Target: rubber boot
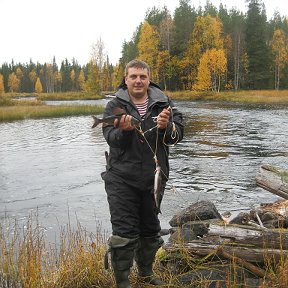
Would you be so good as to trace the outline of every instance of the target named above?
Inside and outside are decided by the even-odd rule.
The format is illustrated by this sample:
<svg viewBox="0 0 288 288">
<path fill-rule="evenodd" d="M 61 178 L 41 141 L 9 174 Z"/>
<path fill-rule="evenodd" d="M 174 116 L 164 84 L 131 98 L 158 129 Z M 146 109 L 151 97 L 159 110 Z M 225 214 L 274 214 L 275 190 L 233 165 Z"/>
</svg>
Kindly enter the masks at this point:
<svg viewBox="0 0 288 288">
<path fill-rule="evenodd" d="M 155 258 L 156 253 L 157 251 L 162 245 L 164 241 L 163 240 L 160 236 L 153 236 L 155 237 L 144 238 L 140 238 L 138 244 L 138 246 L 136 250 L 135 258 L 138 268 L 138 273 L 140 278 L 145 282 L 156 286 L 165 285 L 165 282 L 164 282 L 154 274 L 153 269 L 153 265 Z"/>
<path fill-rule="evenodd" d="M 109 249 L 111 253 L 111 262 L 113 269 L 117 288 L 131 288 L 129 280 L 130 268 L 132 267 L 136 245 L 137 245 L 137 239 L 123 238 L 119 236 L 114 235 L 109 238 L 109 244 L 110 248 Z"/>
</svg>

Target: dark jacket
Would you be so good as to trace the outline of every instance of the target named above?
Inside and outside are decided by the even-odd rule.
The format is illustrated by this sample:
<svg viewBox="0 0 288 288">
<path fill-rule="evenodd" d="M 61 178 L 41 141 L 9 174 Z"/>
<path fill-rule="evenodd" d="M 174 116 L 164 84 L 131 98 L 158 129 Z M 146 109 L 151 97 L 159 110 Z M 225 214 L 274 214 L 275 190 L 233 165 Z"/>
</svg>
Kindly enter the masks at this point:
<svg viewBox="0 0 288 288">
<path fill-rule="evenodd" d="M 176 108 L 173 103 L 159 88 L 154 85 L 150 85 L 148 89 L 149 100 L 148 105 L 147 112 L 144 119 L 140 119 L 138 111 L 129 98 L 128 91 L 125 86 L 119 89 L 116 93 L 116 98 L 108 102 L 103 117 L 113 115 L 113 108 L 118 107 L 124 109 L 129 114 L 141 121 L 141 129 L 144 133 L 144 136 L 138 128 L 131 131 L 123 131 L 111 125 L 103 126 L 103 134 L 110 148 L 106 172 L 103 176 L 103 179 L 109 181 L 110 176 L 120 178 L 125 182 L 136 187 L 146 189 L 152 189 L 154 180 L 155 164 L 154 154 L 156 153 L 157 158 L 163 174 L 162 177 L 166 183 L 169 175 L 169 165 L 168 161 L 169 151 L 169 145 L 173 145 L 182 140 L 183 136 L 182 114 Z M 173 108 L 167 129 L 155 129 L 156 124 L 153 120 L 163 109 L 169 107 Z"/>
</svg>

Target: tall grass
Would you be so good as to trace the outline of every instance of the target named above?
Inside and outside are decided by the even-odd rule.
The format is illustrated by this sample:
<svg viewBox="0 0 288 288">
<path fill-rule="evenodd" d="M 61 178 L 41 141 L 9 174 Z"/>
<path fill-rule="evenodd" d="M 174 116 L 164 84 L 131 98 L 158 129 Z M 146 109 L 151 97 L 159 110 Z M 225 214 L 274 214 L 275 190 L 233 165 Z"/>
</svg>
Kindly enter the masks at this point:
<svg viewBox="0 0 288 288">
<path fill-rule="evenodd" d="M 86 105 L 68 106 L 52 106 L 44 105 L 40 106 L 34 105 L 27 106 L 14 106 L 0 107 L 0 122 L 9 121 L 29 119 L 50 118 L 56 117 L 73 116 L 85 115 L 98 114 L 103 112 L 103 107 L 99 106 Z"/>
<path fill-rule="evenodd" d="M 0 287 L 6 288 L 11 287 L 36 288 L 40 287 L 47 288 L 59 287 L 63 288 L 94 287 L 111 287 L 114 281 L 112 275 L 105 273 L 103 262 L 106 246 L 102 237 L 99 232 L 95 235 L 88 233 L 79 223 L 75 231 L 69 226 L 61 228 L 60 238 L 56 243 L 48 245 L 45 240 L 44 230 L 41 227 L 38 222 L 30 218 L 26 226 L 21 229 L 16 223 L 1 224 L 0 229 Z"/>
<path fill-rule="evenodd" d="M 107 248 L 105 235 L 101 233 L 101 228 L 93 233 L 87 231 L 79 222 L 75 228 L 68 224 L 60 229 L 60 233 L 54 243 L 48 243 L 45 237 L 45 231 L 35 216 L 30 218 L 21 227 L 18 222 L 7 218 L 2 219 L 0 226 L 0 288 L 86 288 L 91 287 L 98 288 L 115 287 L 115 283 L 112 270 L 106 271 L 104 267 L 104 256 Z M 184 246 L 178 250 L 167 253 L 161 248 L 157 254 L 154 271 L 168 284 L 164 287 L 176 288 L 195 287 L 201 288 L 208 287 L 250 287 L 244 275 L 244 269 L 235 261 L 225 261 L 217 256 L 217 249 L 203 258 L 196 257 L 192 254 Z M 265 288 L 272 287 L 288 287 L 288 260 L 284 259 L 276 267 L 269 267 L 269 277 L 259 287 Z M 150 287 L 139 280 L 135 265 L 130 276 L 133 288 Z M 203 270 L 209 276 L 220 271 L 224 277 L 218 280 L 210 280 L 202 274 Z M 189 278 L 192 272 L 194 276 L 185 283 L 179 279 Z M 184 242 L 179 238 L 179 245 Z M 214 285 L 210 286 L 212 281 Z"/>
</svg>

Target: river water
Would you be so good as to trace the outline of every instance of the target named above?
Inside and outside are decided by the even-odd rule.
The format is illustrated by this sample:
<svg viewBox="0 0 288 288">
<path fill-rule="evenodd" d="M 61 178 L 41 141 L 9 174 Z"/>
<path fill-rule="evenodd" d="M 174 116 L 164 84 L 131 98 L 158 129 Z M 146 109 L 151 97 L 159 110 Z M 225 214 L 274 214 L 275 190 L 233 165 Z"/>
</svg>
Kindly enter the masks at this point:
<svg viewBox="0 0 288 288">
<path fill-rule="evenodd" d="M 111 229 L 108 206 L 103 182 L 100 175 L 105 165 L 104 151 L 108 149 L 99 126 L 91 130 L 92 120 L 90 116 L 34 120 L 27 120 L 0 124 L 0 219 L 15 219 L 24 225 L 31 215 L 36 215 L 41 226 L 46 232 L 49 239 L 53 239 L 62 226 L 80 224 L 88 231 L 94 232 L 98 230 L 109 234 Z M 266 202 L 274 202 L 280 198 L 256 186 L 255 177 L 261 165 L 265 163 L 288 169 L 288 116 L 287 107 L 281 107 L 265 105 L 253 105 L 212 102 L 176 102 L 177 106 L 183 113 L 185 121 L 185 137 L 183 141 L 171 149 L 170 165 L 171 174 L 162 204 L 160 218 L 163 228 L 169 228 L 169 221 L 176 212 L 197 201 L 211 199 L 220 212 L 229 211 L 233 213 L 250 210 L 254 206 Z M 96 102 L 105 105 L 106 101 Z"/>
</svg>

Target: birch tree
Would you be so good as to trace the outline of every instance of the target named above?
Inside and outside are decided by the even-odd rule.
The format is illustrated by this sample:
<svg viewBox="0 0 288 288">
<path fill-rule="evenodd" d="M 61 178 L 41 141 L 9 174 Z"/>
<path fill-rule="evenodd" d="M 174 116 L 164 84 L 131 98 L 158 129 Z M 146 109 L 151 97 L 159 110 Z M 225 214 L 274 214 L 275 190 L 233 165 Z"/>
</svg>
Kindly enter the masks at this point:
<svg viewBox="0 0 288 288">
<path fill-rule="evenodd" d="M 4 79 L 2 74 L 0 74 L 0 96 L 5 92 L 4 85 Z"/>
<path fill-rule="evenodd" d="M 103 77 L 103 67 L 105 62 L 106 56 L 105 47 L 104 43 L 101 38 L 98 38 L 97 42 L 92 45 L 91 56 L 90 63 L 89 61 L 88 68 L 88 79 L 86 84 L 86 88 L 91 91 L 91 90 L 98 93 L 102 90 L 103 90 L 101 78 Z M 91 82 L 96 81 L 94 84 Z"/>
<path fill-rule="evenodd" d="M 203 54 L 208 50 L 213 48 L 218 49 L 223 49 L 224 43 L 222 28 L 222 23 L 219 18 L 212 17 L 209 15 L 202 17 L 197 17 L 190 39 L 187 50 L 184 57 L 182 61 L 182 65 L 184 69 L 185 73 L 184 80 L 186 77 L 187 84 L 186 88 L 189 89 L 195 84 L 199 62 Z"/>
<path fill-rule="evenodd" d="M 9 74 L 8 83 L 9 91 L 12 92 L 18 92 L 20 87 L 20 81 L 16 75 L 15 72 L 11 72 L 13 73 Z"/>
<path fill-rule="evenodd" d="M 39 77 L 38 76 L 35 84 L 35 92 L 38 93 L 42 93 L 43 90 L 41 82 Z"/>
<path fill-rule="evenodd" d="M 211 90 L 215 92 L 219 92 L 221 85 L 221 79 L 223 79 L 227 70 L 227 60 L 223 49 L 218 49 L 212 48 L 214 49 L 209 49 L 202 55 L 198 69 L 197 80 L 197 84 L 193 86 L 194 89 L 199 90 Z"/>
<path fill-rule="evenodd" d="M 282 29 L 278 29 L 274 31 L 271 46 L 272 52 L 274 59 L 274 64 L 275 70 L 274 74 L 275 88 L 277 90 L 279 89 L 280 83 L 281 73 L 287 64 L 288 62 L 288 51 L 287 44 L 288 46 L 288 41 L 287 37 Z"/>
<path fill-rule="evenodd" d="M 157 65 L 157 58 L 159 51 L 160 38 L 156 28 L 148 23 L 149 22 L 144 22 L 144 23 L 141 28 L 140 32 L 140 36 L 138 44 L 139 58 L 144 61 L 150 66 L 151 70 L 151 77 L 153 80 L 157 82 L 159 78 L 156 67 Z"/>
</svg>

